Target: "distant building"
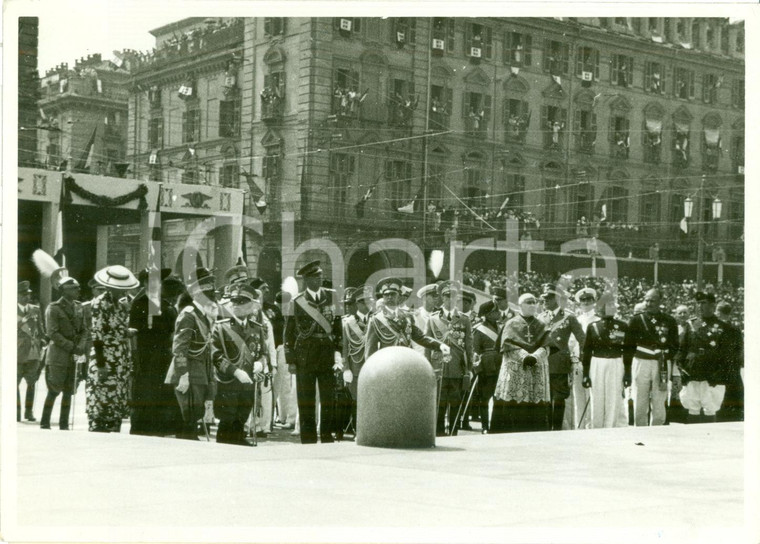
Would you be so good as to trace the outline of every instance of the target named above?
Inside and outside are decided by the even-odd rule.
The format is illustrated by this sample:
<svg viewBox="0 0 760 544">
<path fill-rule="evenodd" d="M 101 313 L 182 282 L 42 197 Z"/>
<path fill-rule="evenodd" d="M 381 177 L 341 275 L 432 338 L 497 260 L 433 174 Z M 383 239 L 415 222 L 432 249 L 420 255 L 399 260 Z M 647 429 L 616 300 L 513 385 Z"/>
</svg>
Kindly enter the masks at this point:
<svg viewBox="0 0 760 544">
<path fill-rule="evenodd" d="M 19 45 L 18 82 L 18 162 L 19 166 L 29 166 L 34 164 L 37 144 L 37 133 L 36 129 L 38 113 L 37 109 L 38 87 L 37 61 L 38 57 L 38 17 L 19 17 Z"/>
</svg>

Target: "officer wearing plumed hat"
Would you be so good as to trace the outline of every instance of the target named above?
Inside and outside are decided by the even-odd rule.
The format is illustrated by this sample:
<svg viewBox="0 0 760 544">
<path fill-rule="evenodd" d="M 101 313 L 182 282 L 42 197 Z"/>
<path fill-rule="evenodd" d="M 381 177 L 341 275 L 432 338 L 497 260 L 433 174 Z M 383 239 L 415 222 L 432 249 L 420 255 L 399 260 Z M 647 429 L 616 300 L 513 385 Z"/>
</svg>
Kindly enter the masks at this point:
<svg viewBox="0 0 760 544">
<path fill-rule="evenodd" d="M 50 278 L 51 284 L 60 294 L 60 298 L 47 306 L 45 313 L 45 328 L 50 341 L 45 357 L 47 394 L 40 423 L 41 429 L 50 429 L 52 413 L 57 396 L 62 393 L 59 422 L 59 429 L 68 430 L 72 396 L 75 392 L 76 376 L 76 367 L 75 356 L 83 356 L 89 332 L 84 320 L 84 313 L 80 304 L 77 300 L 80 292 L 79 282 L 74 278 L 69 276 L 66 268 L 61 266 L 50 256 L 41 250 L 36 250 L 33 255 L 33 260 L 43 276 Z"/>
<path fill-rule="evenodd" d="M 333 406 L 335 383 L 335 371 L 343 371 L 341 318 L 336 315 L 333 299 L 333 291 L 323 286 L 323 273 L 319 260 L 308 263 L 297 271 L 297 275 L 303 279 L 304 289 L 293 299 L 293 316 L 288 319 L 285 330 L 285 355 L 290 371 L 297 375 L 296 381 L 301 439 L 302 444 L 316 443 L 318 438 L 324 443 L 333 442 L 334 413 Z M 316 392 L 318 386 L 321 410 L 319 435 L 317 431 L 316 412 Z"/>
</svg>

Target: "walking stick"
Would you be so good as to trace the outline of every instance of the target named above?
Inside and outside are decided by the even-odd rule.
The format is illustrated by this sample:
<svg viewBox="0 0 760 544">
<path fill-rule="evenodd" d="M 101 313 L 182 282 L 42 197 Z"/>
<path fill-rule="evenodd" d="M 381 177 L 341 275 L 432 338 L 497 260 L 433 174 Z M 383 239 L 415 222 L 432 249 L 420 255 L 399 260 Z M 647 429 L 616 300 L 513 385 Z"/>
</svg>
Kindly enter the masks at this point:
<svg viewBox="0 0 760 544">
<path fill-rule="evenodd" d="M 453 436 L 457 436 L 460 423 L 460 414 L 462 415 L 462 419 L 464 418 L 473 395 L 479 376 L 479 375 L 475 377 L 470 388 L 469 394 L 463 395 L 457 413 L 454 425 L 450 434 Z M 462 405 L 464 401 L 465 396 L 467 396 L 467 400 L 464 406 L 464 410 L 462 413 Z"/>
<path fill-rule="evenodd" d="M 254 382 L 254 399 L 252 411 L 252 416 L 251 421 L 253 429 L 252 436 L 253 434 L 253 446 L 257 446 L 256 424 L 257 402 L 257 397 L 259 382 Z"/>
<path fill-rule="evenodd" d="M 75 421 L 75 417 L 76 409 L 75 411 L 76 404 L 76 400 L 78 388 L 78 375 L 79 363 L 75 357 L 74 362 L 75 369 L 74 370 L 74 389 L 72 399 L 70 419 L 71 419 L 70 426 L 71 430 L 74 430 Z"/>
<path fill-rule="evenodd" d="M 591 392 L 589 389 L 588 394 L 588 398 L 582 414 L 579 420 L 578 425 L 578 429 L 582 429 L 583 428 L 582 424 L 583 424 L 584 417 L 589 406 L 591 399 Z"/>
</svg>

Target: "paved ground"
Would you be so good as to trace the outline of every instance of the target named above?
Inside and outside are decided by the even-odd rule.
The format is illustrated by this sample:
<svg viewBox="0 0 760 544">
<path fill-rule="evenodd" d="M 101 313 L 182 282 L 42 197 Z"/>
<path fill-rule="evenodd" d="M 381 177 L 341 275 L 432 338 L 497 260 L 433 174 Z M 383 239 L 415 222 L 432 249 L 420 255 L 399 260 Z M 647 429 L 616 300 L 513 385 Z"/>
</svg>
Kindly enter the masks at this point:
<svg viewBox="0 0 760 544">
<path fill-rule="evenodd" d="M 631 541 L 700 541 L 721 527 L 720 540 L 733 543 L 744 522 L 743 423 L 500 435 L 469 433 L 437 439 L 437 447 L 429 450 L 392 450 L 361 447 L 352 442 L 304 446 L 267 439 L 254 448 L 115 434 L 87 433 L 79 412 L 76 431 L 43 431 L 33 424 L 18 423 L 17 524 L 25 540 L 97 539 L 164 540 L 371 541 L 415 540 L 420 541 L 465 540 L 481 542 L 519 538 L 608 542 L 610 534 Z M 611 529 L 598 540 L 588 528 Z M 17 535 L 6 526 L 6 539 Z M 14 523 L 5 511 L 5 523 Z"/>
</svg>

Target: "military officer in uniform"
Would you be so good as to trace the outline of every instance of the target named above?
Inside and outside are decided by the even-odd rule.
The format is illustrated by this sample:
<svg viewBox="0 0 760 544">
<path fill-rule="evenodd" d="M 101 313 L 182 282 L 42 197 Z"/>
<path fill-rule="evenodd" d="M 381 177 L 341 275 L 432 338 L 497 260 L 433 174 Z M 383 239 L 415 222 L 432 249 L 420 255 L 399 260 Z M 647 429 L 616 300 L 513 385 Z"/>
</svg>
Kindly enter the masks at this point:
<svg viewBox="0 0 760 544">
<path fill-rule="evenodd" d="M 448 409 L 448 429 L 450 435 L 459 423 L 455 420 L 464 396 L 469 393 L 472 377 L 473 352 L 472 337 L 472 327 L 470 319 L 457 309 L 459 287 L 451 281 L 440 285 L 441 308 L 429 317 L 427 334 L 450 349 L 450 357 L 443 357 L 431 351 L 427 356 L 434 368 L 440 368 L 442 377 L 437 416 L 437 435 L 441 436 L 445 434 L 446 413 Z"/>
<path fill-rule="evenodd" d="M 569 429 L 590 428 L 591 424 L 590 414 L 588 410 L 581 421 L 585 406 L 589 403 L 589 391 L 582 386 L 582 366 L 580 362 L 582 344 L 576 343 L 573 337 L 569 342 L 573 356 L 573 362 L 571 374 L 571 393 L 566 403 L 566 407 L 563 428 Z M 596 311 L 597 293 L 593 288 L 583 287 L 577 291 L 574 297 L 576 304 L 575 316 L 585 334 L 589 324 L 599 319 Z"/>
<path fill-rule="evenodd" d="M 418 289 L 417 296 L 422 302 L 421 306 L 415 310 L 413 315 L 414 319 L 414 323 L 420 331 L 426 331 L 428 322 L 432 313 L 435 312 L 440 305 L 440 300 L 438 294 L 438 284 L 430 284 Z M 419 353 L 424 356 L 426 355 L 426 349 L 415 342 L 411 345 Z"/>
<path fill-rule="evenodd" d="M 635 391 L 635 426 L 657 425 L 664 425 L 666 418 L 667 389 L 671 366 L 679 348 L 678 327 L 674 318 L 660 310 L 661 296 L 657 289 L 650 289 L 644 296 L 645 311 L 635 314 L 629 321 L 626 342 L 632 351 L 633 363 L 632 374 Z"/>
<path fill-rule="evenodd" d="M 26 380 L 26 387 L 24 411 L 24 420 L 36 422 L 33 412 L 36 385 L 42 369 L 42 359 L 45 336 L 42 319 L 39 307 L 30 303 L 31 290 L 29 281 L 23 281 L 18 284 L 17 299 L 17 421 L 21 421 L 21 402 L 19 390 L 19 386 L 22 380 Z"/>
<path fill-rule="evenodd" d="M 499 324 L 502 325 L 508 320 L 516 315 L 510 309 L 507 297 L 507 289 L 500 287 L 496 287 L 492 289 L 492 298 L 499 312 Z"/>
<path fill-rule="evenodd" d="M 196 271 L 195 278 L 187 285 L 189 294 L 194 299 L 179 312 L 176 322 L 172 348 L 173 359 L 164 382 L 175 387 L 175 394 L 181 410 L 183 422 L 183 431 L 176 437 L 197 441 L 197 423 L 204 415 L 206 403 L 214 400 L 216 386 L 214 378 L 210 346 L 212 329 L 218 315 L 219 309 L 216 301 L 215 278 L 207 268 L 201 268 Z"/>
<path fill-rule="evenodd" d="M 615 306 L 610 296 L 602 295 L 598 310 L 600 318 L 590 323 L 586 329 L 585 340 L 582 346 L 583 387 L 592 391 L 591 409 L 583 408 L 591 414 L 590 419 L 594 428 L 609 428 L 618 426 L 623 396 L 623 390 L 631 385 L 631 351 L 626 343 L 628 326 L 625 322 L 614 318 Z"/>
<path fill-rule="evenodd" d="M 214 405 L 214 413 L 219 419 L 217 434 L 217 442 L 249 446 L 245 436 L 244 425 L 254 407 L 256 382 L 263 381 L 268 355 L 266 326 L 255 318 L 255 305 L 260 304 L 261 293 L 243 282 L 229 286 L 227 293 L 230 305 L 231 317 L 217 320 L 212 331 L 211 357 L 215 370 L 217 389 Z"/>
<path fill-rule="evenodd" d="M 299 269 L 297 275 L 303 278 L 305 289 L 293 299 L 293 316 L 287 320 L 285 335 L 285 354 L 290 372 L 297 374 L 296 382 L 301 440 L 302 444 L 317 443 L 316 402 L 316 391 L 319 386 L 320 408 L 320 439 L 322 443 L 330 443 L 334 441 L 332 434 L 334 424 L 333 411 L 335 380 L 334 372 L 343 369 L 341 350 L 342 346 L 341 318 L 335 315 L 332 290 L 323 287 L 320 261 L 313 261 Z"/>
<path fill-rule="evenodd" d="M 462 294 L 462 309 L 461 313 L 469 319 L 470 319 L 472 325 L 476 324 L 477 318 L 477 313 L 475 312 L 476 294 L 464 287 Z"/>
<path fill-rule="evenodd" d="M 356 406 L 358 390 L 358 378 L 365 360 L 364 358 L 366 346 L 366 331 L 369 319 L 370 309 L 369 305 L 370 295 L 363 289 L 352 289 L 349 307 L 353 309 L 352 313 L 345 316 L 342 323 L 343 331 L 343 353 L 344 367 L 342 379 L 347 384 L 352 399 L 350 412 L 354 422 L 354 430 L 356 427 L 356 417 L 357 413 Z"/>
<path fill-rule="evenodd" d="M 551 284 L 544 284 L 541 297 L 544 303 L 544 310 L 538 317 L 546 326 L 548 332 L 547 343 L 549 354 L 550 392 L 551 399 L 548 406 L 549 412 L 549 430 L 562 430 L 565 410 L 565 400 L 570 396 L 570 374 L 572 370 L 572 356 L 569 344 L 571 334 L 581 347 L 585 340 L 585 334 L 581 325 L 573 313 L 563 307 L 559 300 L 560 292 Z"/>
<path fill-rule="evenodd" d="M 724 400 L 726 385 L 729 381 L 731 370 L 739 366 L 742 355 L 741 337 L 737 329 L 715 317 L 715 297 L 713 293 L 696 292 L 695 299 L 699 308 L 699 317 L 690 319 L 678 355 L 678 363 L 681 369 L 682 380 L 685 385 L 680 394 L 681 403 L 688 411 L 687 423 L 714 422 Z"/>
<path fill-rule="evenodd" d="M 494 302 L 488 301 L 481 305 L 478 312 L 479 322 L 473 329 L 473 346 L 474 358 L 473 371 L 478 377 L 478 384 L 476 390 L 476 407 L 479 411 L 482 431 L 484 435 L 489 429 L 489 403 L 494 394 L 496 383 L 501 366 L 502 358 L 497 344 L 499 311 Z"/>
<path fill-rule="evenodd" d="M 367 336 L 365 350 L 365 361 L 378 350 L 386 347 L 395 346 L 411 347 L 413 341 L 429 350 L 439 350 L 445 355 L 450 350 L 447 346 L 428 336 L 415 325 L 412 313 L 402 310 L 398 305 L 398 298 L 401 291 L 401 281 L 396 278 L 386 278 L 378 282 L 377 290 L 382 298 L 382 302 L 370 318 L 367 328 Z"/>
<path fill-rule="evenodd" d="M 46 330 L 50 340 L 46 354 L 46 382 L 48 390 L 40 423 L 41 429 L 51 429 L 50 420 L 57 395 L 62 393 L 61 409 L 59 421 L 59 429 L 68 430 L 72 395 L 76 392 L 76 365 L 74 357 L 83 355 L 90 331 L 84 321 L 84 313 L 81 305 L 77 300 L 80 290 L 80 284 L 73 278 L 68 276 L 65 269 L 60 269 L 57 276 L 51 277 L 51 281 L 61 293 L 61 297 L 47 307 L 45 314 Z"/>
</svg>

